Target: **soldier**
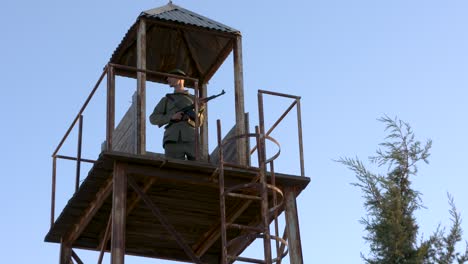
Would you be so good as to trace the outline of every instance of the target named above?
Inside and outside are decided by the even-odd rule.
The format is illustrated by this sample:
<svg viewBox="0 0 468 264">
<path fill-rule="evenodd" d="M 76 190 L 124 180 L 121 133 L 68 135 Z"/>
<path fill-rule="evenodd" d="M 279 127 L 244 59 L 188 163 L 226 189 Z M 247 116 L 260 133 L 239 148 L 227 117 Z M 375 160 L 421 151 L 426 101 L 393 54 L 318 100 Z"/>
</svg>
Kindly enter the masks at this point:
<svg viewBox="0 0 468 264">
<path fill-rule="evenodd" d="M 183 108 L 192 105 L 194 102 L 194 96 L 190 94 L 184 87 L 184 79 L 169 77 L 167 79 L 169 86 L 174 88 L 174 93 L 168 94 L 160 100 L 154 109 L 153 113 L 149 117 L 151 124 L 156 125 L 159 127 L 166 125 L 163 140 L 163 145 L 166 157 L 181 159 L 195 160 L 195 116 L 193 112 L 192 115 L 179 111 Z M 186 76 L 185 72 L 179 69 L 174 69 L 168 73 L 176 75 Z M 199 115 L 199 123 L 202 124 L 205 116 L 203 114 L 204 108 L 200 106 Z"/>
</svg>

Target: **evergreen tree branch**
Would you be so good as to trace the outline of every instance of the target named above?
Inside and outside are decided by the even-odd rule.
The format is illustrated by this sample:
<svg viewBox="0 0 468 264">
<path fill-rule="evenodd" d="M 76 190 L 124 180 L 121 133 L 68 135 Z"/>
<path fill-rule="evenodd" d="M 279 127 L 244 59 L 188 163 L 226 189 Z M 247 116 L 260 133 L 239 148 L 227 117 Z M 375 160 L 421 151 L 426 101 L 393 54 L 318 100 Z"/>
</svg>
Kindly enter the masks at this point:
<svg viewBox="0 0 468 264">
<path fill-rule="evenodd" d="M 439 226 L 430 239 L 417 241 L 419 227 L 413 213 L 422 207 L 421 193 L 411 187 L 411 177 L 416 175 L 418 171 L 417 166 L 419 162 L 428 163 L 432 141 L 428 140 L 423 144 L 417 140 L 409 124 L 395 118 L 393 119 L 385 115 L 378 120 L 385 124 L 385 130 L 388 134 L 383 143 L 380 143 L 375 156 L 369 157 L 369 161 L 379 167 L 388 166 L 385 176 L 370 172 L 359 159 L 341 158 L 336 161 L 345 165 L 355 174 L 357 181 L 351 184 L 361 189 L 367 214 L 360 222 L 365 228 L 366 234 L 364 238 L 370 247 L 370 256 L 365 256 L 361 253 L 362 259 L 367 263 L 377 264 L 398 263 L 418 264 L 422 263 L 429 264 L 447 264 L 455 262 L 464 263 L 468 261 L 468 244 L 464 254 L 457 253 L 455 245 L 461 240 L 462 232 L 461 227 L 461 216 L 456 210 L 453 198 L 449 196 L 450 211 L 452 226 L 449 233 L 445 236 L 445 229 Z"/>
</svg>

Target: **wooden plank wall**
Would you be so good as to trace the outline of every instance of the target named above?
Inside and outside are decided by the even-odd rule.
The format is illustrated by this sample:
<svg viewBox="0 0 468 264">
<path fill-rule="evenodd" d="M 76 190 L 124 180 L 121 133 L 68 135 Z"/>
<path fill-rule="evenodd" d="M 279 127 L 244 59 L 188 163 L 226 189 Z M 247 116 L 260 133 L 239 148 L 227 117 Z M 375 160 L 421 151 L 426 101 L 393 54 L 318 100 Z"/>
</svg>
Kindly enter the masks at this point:
<svg viewBox="0 0 468 264">
<path fill-rule="evenodd" d="M 224 161 L 229 163 L 240 164 L 237 160 L 238 156 L 237 154 L 238 150 L 237 145 L 238 147 L 237 141 L 241 141 L 245 142 L 246 150 L 245 156 L 247 160 L 244 165 L 250 166 L 250 138 L 249 138 L 242 140 L 243 139 L 232 140 L 225 145 L 224 146 L 223 155 Z M 219 164 L 219 151 L 217 146 L 210 155 L 210 163 L 215 164 Z M 237 129 L 235 124 L 224 138 L 223 138 L 222 142 L 224 145 L 227 139 L 232 137 L 237 134 Z M 249 131 L 249 117 L 248 112 L 244 114 L 245 127 L 246 131 Z"/>
<path fill-rule="evenodd" d="M 137 94 L 135 93 L 132 97 L 132 103 L 131 105 L 115 129 L 113 133 L 112 141 L 113 145 L 112 147 L 113 151 L 125 152 L 126 153 L 136 154 L 137 141 L 136 139 L 137 135 L 136 126 L 137 125 L 136 118 L 136 102 Z"/>
<path fill-rule="evenodd" d="M 237 144 L 236 140 L 232 140 L 225 145 L 224 144 L 223 155 L 224 162 L 237 163 Z M 219 164 L 219 150 L 218 146 L 217 146 L 210 155 L 210 163 L 215 164 Z M 227 138 L 229 138 L 236 135 L 236 126 L 235 124 L 224 138 L 223 137 L 222 143 L 225 144 Z"/>
</svg>

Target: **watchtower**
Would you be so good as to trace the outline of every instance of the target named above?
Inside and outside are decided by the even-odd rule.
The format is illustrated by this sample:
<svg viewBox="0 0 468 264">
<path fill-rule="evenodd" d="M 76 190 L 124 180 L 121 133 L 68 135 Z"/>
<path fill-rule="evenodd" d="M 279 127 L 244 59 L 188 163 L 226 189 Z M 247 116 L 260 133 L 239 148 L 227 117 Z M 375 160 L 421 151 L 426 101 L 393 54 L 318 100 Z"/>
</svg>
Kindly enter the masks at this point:
<svg viewBox="0 0 468 264">
<path fill-rule="evenodd" d="M 111 264 L 124 264 L 125 254 L 195 263 L 232 263 L 236 261 L 256 263 L 278 263 L 289 253 L 290 263 L 303 264 L 296 203 L 296 198 L 309 182 L 309 178 L 305 177 L 302 144 L 300 97 L 263 90 L 258 91 L 259 119 L 254 131 L 250 132 L 250 121 L 244 109 L 244 95 L 241 33 L 237 30 L 170 3 L 164 6 L 142 12 L 123 38 L 87 99 L 52 155 L 53 163 L 51 205 L 51 227 L 44 241 L 60 243 L 60 264 L 82 263 L 74 248 L 100 251 L 97 262 L 101 264 L 104 252 L 110 252 Z M 171 69 L 180 68 L 187 73 L 186 86 L 194 89 L 195 102 L 208 95 L 208 82 L 233 51 L 234 75 L 235 125 L 227 135 L 221 136 L 221 120 L 216 121 L 218 146 L 210 156 L 208 148 L 208 117 L 195 133 L 197 161 L 174 160 L 146 149 L 146 82 L 165 83 Z M 279 155 L 279 151 L 271 157 L 266 156 L 266 140 L 280 146 L 279 142 L 268 135 L 295 106 L 297 110 L 300 176 L 274 172 L 274 161 Z M 83 113 L 103 80 L 107 80 L 106 91 L 106 132 L 100 153 L 96 161 L 82 157 Z M 57 161 L 64 159 L 76 161 L 75 191 L 59 216 L 55 218 L 56 196 Z M 132 104 L 116 126 L 115 113 L 116 76 L 136 78 L 137 88 Z M 263 100 L 264 95 L 283 97 L 294 101 L 269 130 L 265 130 Z M 58 154 L 73 129 L 78 129 L 77 156 L 66 156 Z M 262 241 L 264 250 L 254 258 L 242 256 L 243 251 L 256 239 Z M 93 164 L 86 178 L 81 183 L 80 174 L 82 162 Z M 279 235 L 278 216 L 285 215 L 285 234 Z M 251 164 L 255 157 L 257 166 Z M 269 229 L 274 224 L 274 232 Z"/>
</svg>

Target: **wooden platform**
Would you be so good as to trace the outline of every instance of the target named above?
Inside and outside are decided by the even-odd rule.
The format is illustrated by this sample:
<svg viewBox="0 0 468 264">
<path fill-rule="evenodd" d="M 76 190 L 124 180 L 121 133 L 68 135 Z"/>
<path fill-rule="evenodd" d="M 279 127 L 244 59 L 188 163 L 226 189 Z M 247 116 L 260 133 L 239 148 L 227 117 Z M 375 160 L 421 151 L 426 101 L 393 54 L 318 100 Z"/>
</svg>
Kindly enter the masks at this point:
<svg viewBox="0 0 468 264">
<path fill-rule="evenodd" d="M 124 164 L 127 174 L 132 177 L 183 239 L 205 263 L 218 263 L 221 243 L 219 238 L 220 222 L 219 195 L 217 167 L 209 163 L 174 160 L 168 160 L 153 154 L 148 154 L 143 156 L 116 152 L 102 152 L 97 162 L 93 167 L 79 189 L 69 201 L 46 236 L 44 241 L 60 243 L 63 238 L 74 242 L 71 247 L 100 251 L 112 207 L 112 177 L 115 162 Z M 132 255 L 191 262 L 180 246 L 130 186 L 127 190 L 127 213 L 125 237 L 126 254 Z M 259 225 L 260 202 L 248 203 L 244 200 L 230 197 L 227 201 L 227 215 L 232 217 L 241 212 L 235 223 L 253 226 Z M 310 178 L 276 173 L 276 185 L 282 189 L 286 188 L 293 189 L 296 198 L 309 182 Z M 225 178 L 226 186 L 249 183 L 256 175 L 255 170 L 235 168 L 225 168 Z M 245 240 L 232 248 L 234 254 L 240 254 L 253 240 Z M 240 230 L 230 230 L 227 236 L 232 239 L 239 234 Z M 106 252 L 110 250 L 110 240 L 105 241 Z"/>
</svg>

